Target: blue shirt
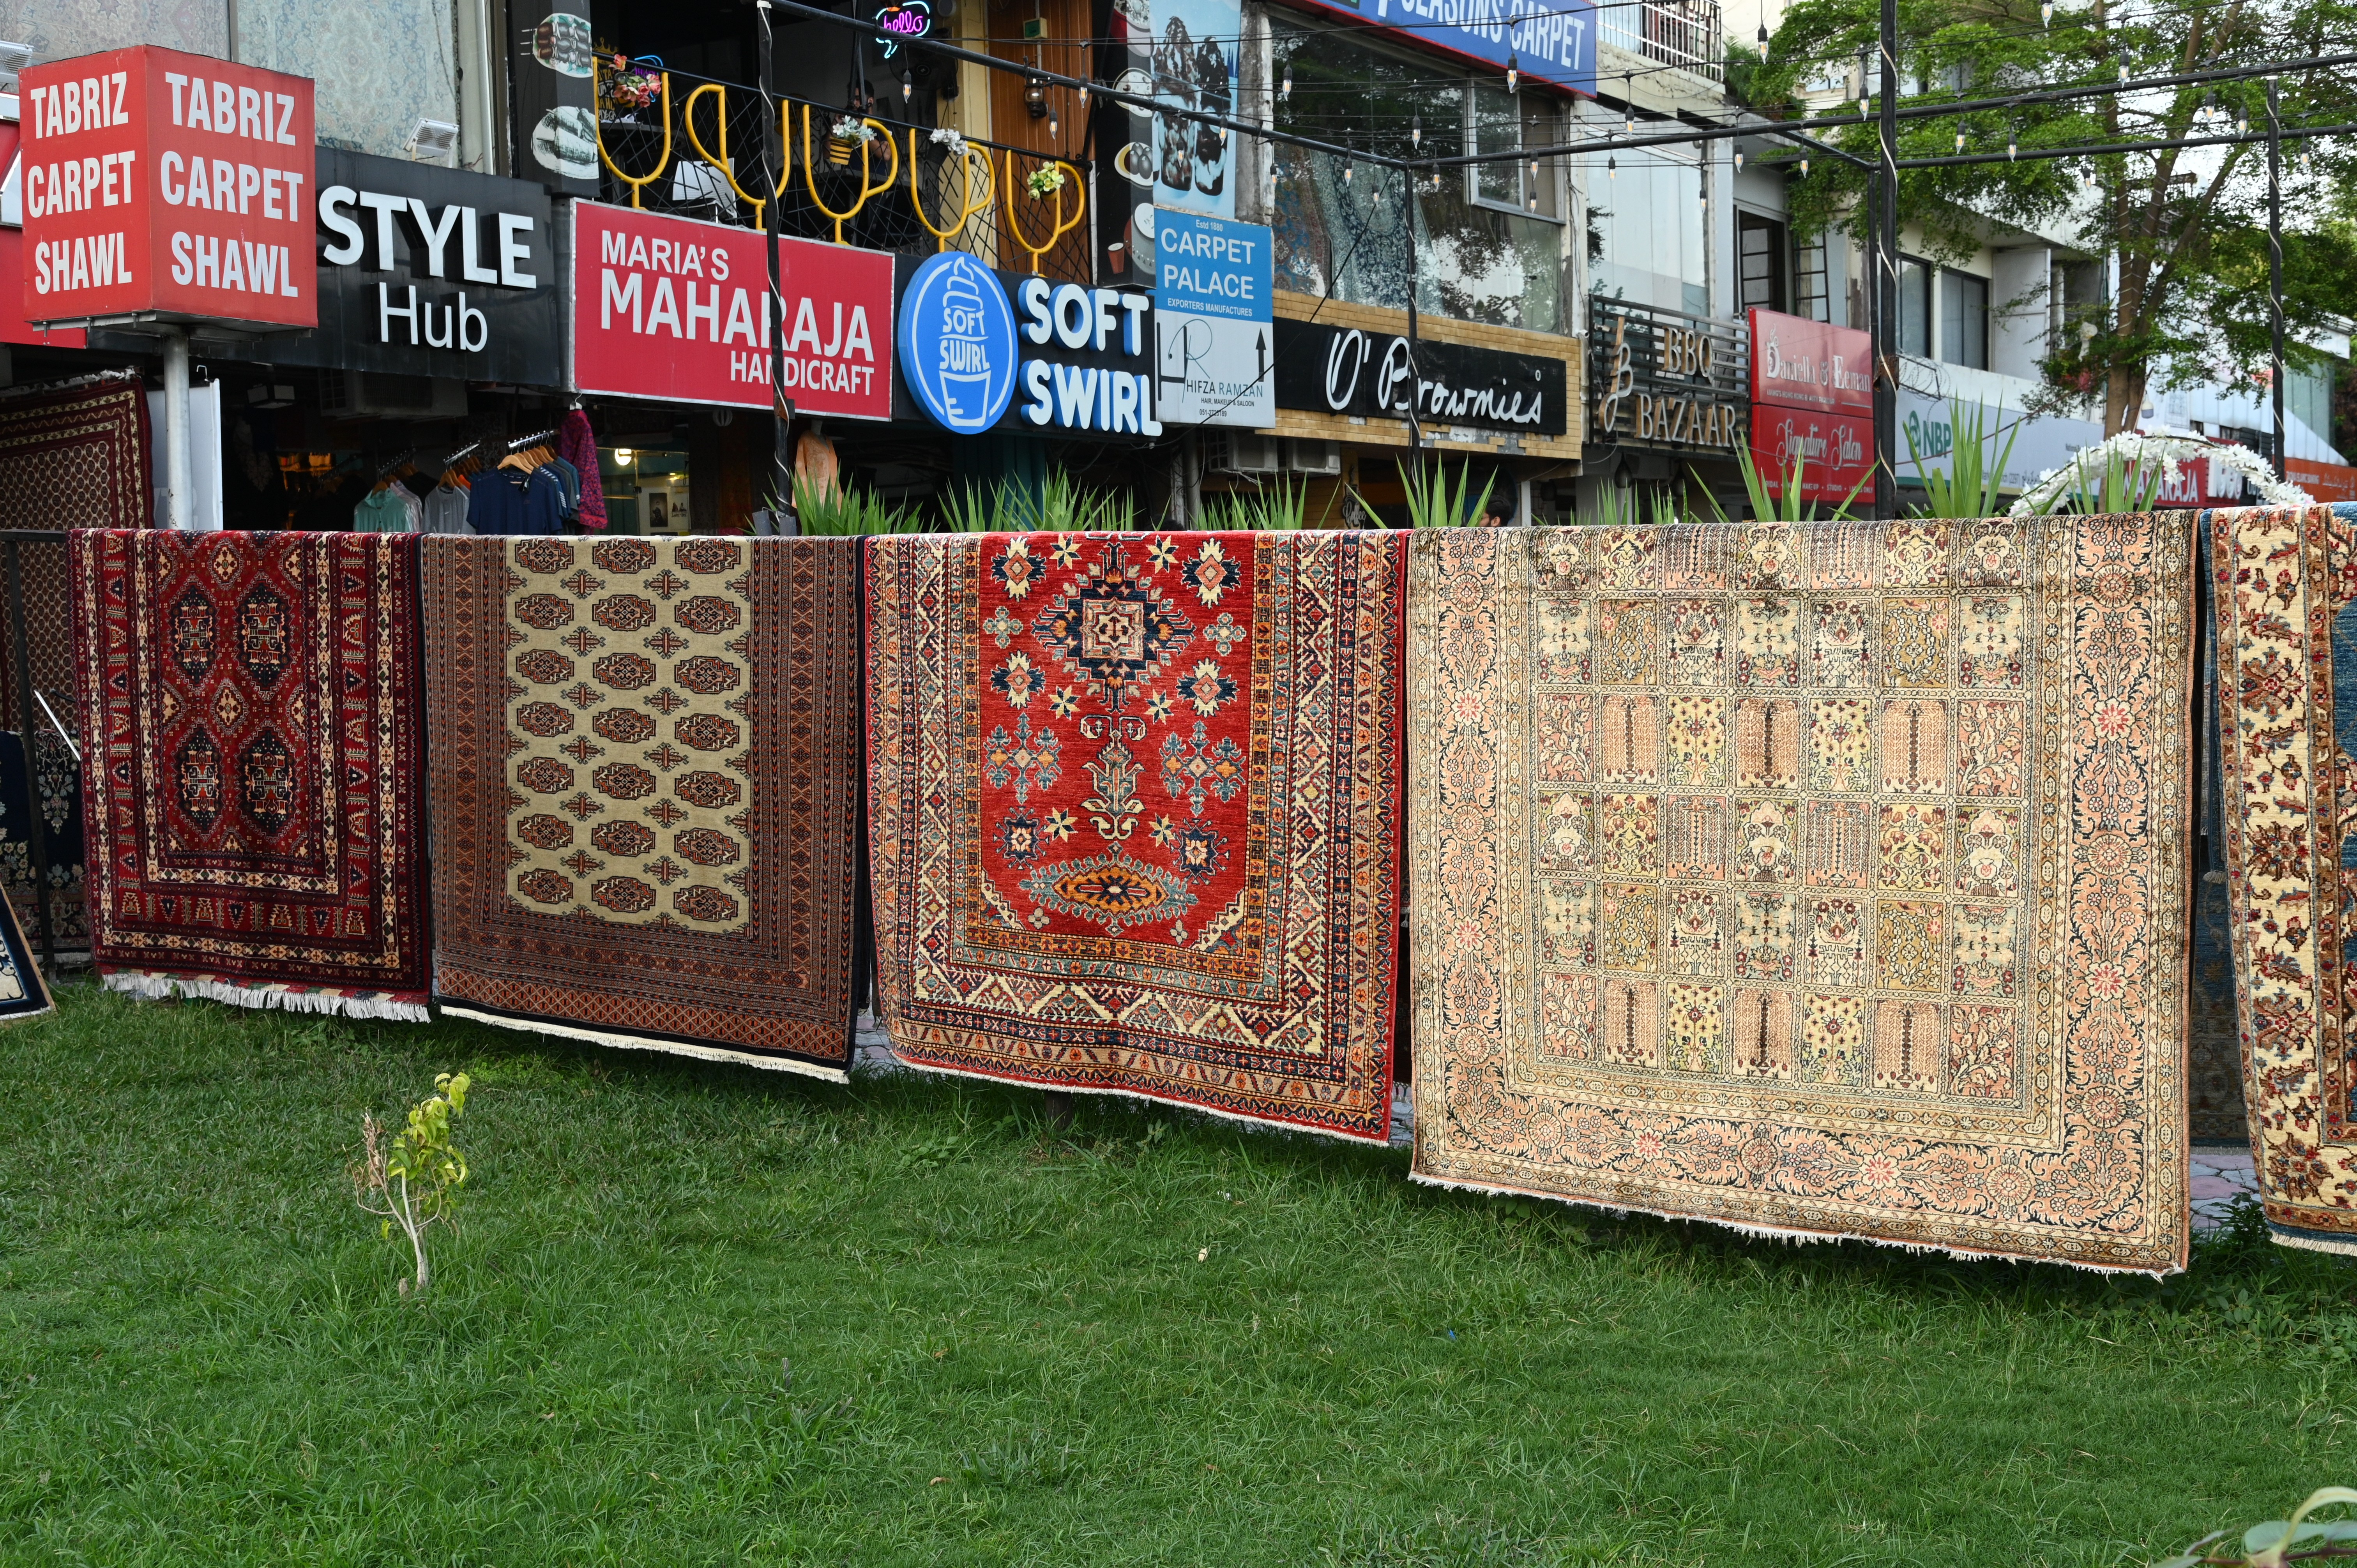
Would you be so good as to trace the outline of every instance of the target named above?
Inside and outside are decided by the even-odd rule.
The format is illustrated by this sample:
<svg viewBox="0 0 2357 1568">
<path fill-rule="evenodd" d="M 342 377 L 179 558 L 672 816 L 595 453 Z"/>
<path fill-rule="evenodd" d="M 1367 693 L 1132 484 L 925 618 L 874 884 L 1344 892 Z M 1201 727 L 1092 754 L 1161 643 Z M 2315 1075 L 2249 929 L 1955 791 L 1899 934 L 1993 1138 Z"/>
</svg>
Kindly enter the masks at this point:
<svg viewBox="0 0 2357 1568">
<path fill-rule="evenodd" d="M 565 508 L 563 485 L 543 467 L 527 476 L 504 468 L 479 473 L 472 482 L 467 521 L 477 535 L 560 534 Z"/>
</svg>

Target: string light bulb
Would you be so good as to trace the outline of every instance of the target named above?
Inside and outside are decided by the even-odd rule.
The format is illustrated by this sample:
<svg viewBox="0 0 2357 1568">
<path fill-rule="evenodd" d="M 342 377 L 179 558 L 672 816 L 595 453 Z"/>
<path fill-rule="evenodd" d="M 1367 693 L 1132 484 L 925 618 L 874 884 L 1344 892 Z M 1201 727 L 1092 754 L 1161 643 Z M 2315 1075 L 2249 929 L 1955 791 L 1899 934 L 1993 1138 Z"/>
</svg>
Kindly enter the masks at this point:
<svg viewBox="0 0 2357 1568">
<path fill-rule="evenodd" d="M 1810 170 L 1810 160 L 1804 157 L 1799 161 L 1799 169 L 1801 176 L 1804 178 L 1808 177 Z"/>
<path fill-rule="evenodd" d="M 1506 90 L 1510 96 L 1518 93 L 1519 71 L 1518 54 L 1510 49 L 1510 55 L 1505 75 Z"/>
<path fill-rule="evenodd" d="M 1954 150 L 1956 154 L 1960 155 L 1964 152 L 1966 139 L 1964 132 L 1959 131 L 1954 134 Z"/>
<path fill-rule="evenodd" d="M 1766 63 L 1769 58 L 1770 39 L 1769 31 L 1763 22 L 1759 27 L 1757 33 L 1758 50 L 1762 63 Z"/>
<path fill-rule="evenodd" d="M 1624 134 L 1633 135 L 1635 132 L 1633 97 L 1633 75 L 1624 74 Z"/>
<path fill-rule="evenodd" d="M 2042 0 L 2040 6 L 2041 22 L 2043 26 L 2050 27 L 2055 8 L 2053 0 Z"/>
<path fill-rule="evenodd" d="M 2007 147 L 2008 161 L 2015 161 L 2018 156 L 2018 146 L 2015 134 L 2009 131 Z"/>
<path fill-rule="evenodd" d="M 1279 93 L 1281 100 L 1288 102 L 1293 89 L 1293 79 L 1289 59 L 1285 67 L 1280 83 Z"/>
<path fill-rule="evenodd" d="M 1345 167 L 1342 172 L 1342 177 L 1345 184 L 1349 185 L 1352 183 L 1354 171 L 1354 160 L 1346 158 Z"/>
<path fill-rule="evenodd" d="M 1741 148 L 1738 147 L 1734 152 L 1732 161 L 1735 171 L 1739 173 L 1743 168 L 1747 156 Z"/>
<path fill-rule="evenodd" d="M 1617 181 L 1617 156 L 1608 156 L 1608 180 Z"/>
<path fill-rule="evenodd" d="M 2249 116 L 2247 106 L 2237 110 L 2236 131 L 2238 135 L 2247 135 L 2249 132 Z"/>
<path fill-rule="evenodd" d="M 1419 116 L 1412 116 L 1410 137 L 1412 147 L 1420 150 L 1422 133 Z"/>
</svg>

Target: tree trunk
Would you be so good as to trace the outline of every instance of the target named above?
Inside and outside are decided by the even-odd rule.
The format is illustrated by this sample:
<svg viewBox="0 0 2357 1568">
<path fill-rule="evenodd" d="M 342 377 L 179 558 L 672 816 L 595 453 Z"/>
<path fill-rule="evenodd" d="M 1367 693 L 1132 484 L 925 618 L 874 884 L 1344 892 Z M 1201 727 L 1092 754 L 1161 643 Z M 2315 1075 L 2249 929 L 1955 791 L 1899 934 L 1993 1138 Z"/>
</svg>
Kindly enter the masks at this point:
<svg viewBox="0 0 2357 1568">
<path fill-rule="evenodd" d="M 2104 390 L 2104 434 L 2107 438 L 2134 429 L 2141 413 L 2147 380 L 2144 367 L 2115 366 L 2108 371 Z"/>
</svg>

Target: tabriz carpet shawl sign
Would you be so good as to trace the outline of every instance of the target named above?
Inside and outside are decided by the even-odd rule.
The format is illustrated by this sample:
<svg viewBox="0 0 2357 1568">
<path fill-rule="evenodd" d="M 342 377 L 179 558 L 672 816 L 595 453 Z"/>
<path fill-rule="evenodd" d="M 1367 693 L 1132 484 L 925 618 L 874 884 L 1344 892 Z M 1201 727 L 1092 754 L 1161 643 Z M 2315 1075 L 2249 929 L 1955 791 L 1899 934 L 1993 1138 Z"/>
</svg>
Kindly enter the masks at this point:
<svg viewBox="0 0 2357 1568">
<path fill-rule="evenodd" d="M 1171 533 L 880 538 L 870 542 L 867 636 L 871 857 L 886 1025 L 898 1055 L 915 1066 L 1088 1091 L 1131 1093 L 1341 1136 L 1382 1140 L 1388 1133 L 1399 904 L 1403 576 L 1397 535 Z"/>
<path fill-rule="evenodd" d="M 1411 778 L 1417 1179 L 1718 1221 L 1747 1229 L 2158 1273 L 2183 1266 L 2188 1213 L 2183 1078 L 2190 567 L 2150 517 L 1443 532 L 1411 546 Z"/>
<path fill-rule="evenodd" d="M 424 1020 L 430 950 L 419 817 L 423 791 L 416 539 L 401 535 L 181 533 L 79 531 L 70 537 L 75 639 L 80 668 L 89 908 L 95 958 L 111 986 L 149 997 L 177 991 L 244 1004 Z"/>
<path fill-rule="evenodd" d="M 2349 958 L 2357 899 L 2357 771 L 2350 738 L 2357 736 L 2357 507 L 2216 511 L 2212 516 L 2212 564 L 2222 665 L 2217 682 L 2223 758 L 2227 880 L 2247 1112 L 2264 1212 L 2276 1240 L 2292 1246 L 2357 1254 L 2357 1118 L 2352 1118 L 2352 1079 L 2357 1079 L 2357 994 Z"/>
<path fill-rule="evenodd" d="M 518 1027 L 842 1079 L 850 1052 L 858 752 L 856 540 L 433 539 L 425 549 L 439 957 L 435 987 L 446 1011 Z"/>
</svg>

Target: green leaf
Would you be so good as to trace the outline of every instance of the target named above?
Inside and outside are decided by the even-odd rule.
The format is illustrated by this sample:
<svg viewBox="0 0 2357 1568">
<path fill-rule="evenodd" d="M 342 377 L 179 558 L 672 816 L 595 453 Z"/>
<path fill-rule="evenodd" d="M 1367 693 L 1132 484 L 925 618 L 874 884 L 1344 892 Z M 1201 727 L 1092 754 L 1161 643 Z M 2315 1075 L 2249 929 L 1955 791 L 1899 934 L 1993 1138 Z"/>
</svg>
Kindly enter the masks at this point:
<svg viewBox="0 0 2357 1568">
<path fill-rule="evenodd" d="M 2284 1538 L 2290 1527 L 2283 1520 L 2274 1520 L 2252 1526 L 2244 1533 L 2243 1545 L 2245 1554 L 2254 1555 L 2274 1549 Z"/>
</svg>

